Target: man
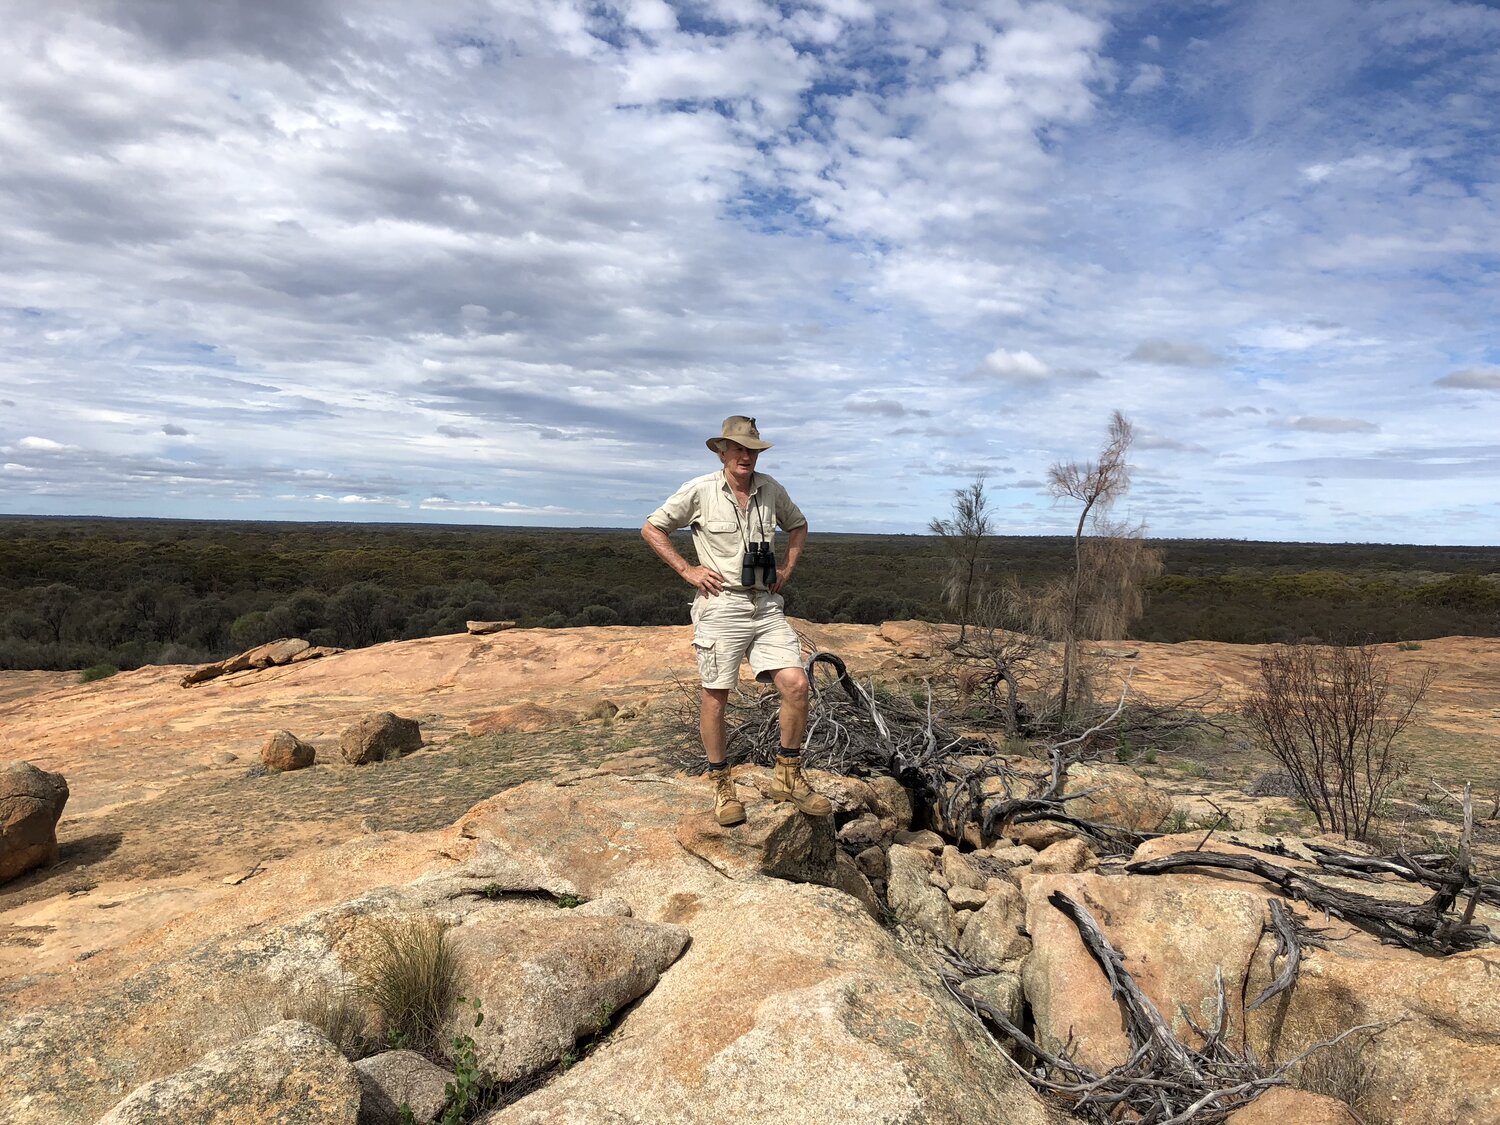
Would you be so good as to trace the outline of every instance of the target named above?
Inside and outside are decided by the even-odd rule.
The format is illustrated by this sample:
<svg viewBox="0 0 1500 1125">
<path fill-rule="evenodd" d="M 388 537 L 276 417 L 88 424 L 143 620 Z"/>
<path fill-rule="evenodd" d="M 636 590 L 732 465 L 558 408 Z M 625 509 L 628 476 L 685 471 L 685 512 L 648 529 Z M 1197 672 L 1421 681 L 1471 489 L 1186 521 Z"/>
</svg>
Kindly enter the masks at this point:
<svg viewBox="0 0 1500 1125">
<path fill-rule="evenodd" d="M 784 617 L 781 591 L 791 579 L 807 539 L 807 519 L 773 478 L 755 471 L 758 455 L 772 444 L 761 439 L 754 418 L 735 415 L 724 420 L 720 435 L 705 442 L 721 461 L 722 469 L 687 482 L 645 520 L 641 534 L 657 555 L 698 592 L 692 606 L 693 642 L 701 677 L 700 732 L 715 790 L 715 815 L 722 826 L 744 823 L 746 812 L 735 791 L 726 756 L 726 703 L 747 654 L 757 681 L 774 683 L 780 695 L 780 746 L 769 794 L 775 801 L 790 801 L 806 815 L 821 816 L 831 813 L 831 802 L 811 789 L 800 771 L 801 749 L 806 727 L 809 690 L 797 636 Z M 755 567 L 753 583 L 744 582 L 743 562 L 756 543 L 773 541 L 778 525 L 787 533 L 786 554 L 776 562 L 774 582 L 764 567 Z M 699 565 L 689 564 L 671 543 L 669 533 L 689 525 Z"/>
</svg>

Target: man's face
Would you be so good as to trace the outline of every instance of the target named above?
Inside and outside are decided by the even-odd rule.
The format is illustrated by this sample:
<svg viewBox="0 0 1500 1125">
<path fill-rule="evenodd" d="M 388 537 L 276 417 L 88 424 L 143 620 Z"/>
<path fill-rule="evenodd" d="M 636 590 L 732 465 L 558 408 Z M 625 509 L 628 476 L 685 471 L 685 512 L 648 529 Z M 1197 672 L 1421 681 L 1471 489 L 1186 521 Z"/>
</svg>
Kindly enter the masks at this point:
<svg viewBox="0 0 1500 1125">
<path fill-rule="evenodd" d="M 726 439 L 720 443 L 719 457 L 726 470 L 731 476 L 741 479 L 748 477 L 754 470 L 759 451 L 749 449 L 735 442 Z"/>
</svg>

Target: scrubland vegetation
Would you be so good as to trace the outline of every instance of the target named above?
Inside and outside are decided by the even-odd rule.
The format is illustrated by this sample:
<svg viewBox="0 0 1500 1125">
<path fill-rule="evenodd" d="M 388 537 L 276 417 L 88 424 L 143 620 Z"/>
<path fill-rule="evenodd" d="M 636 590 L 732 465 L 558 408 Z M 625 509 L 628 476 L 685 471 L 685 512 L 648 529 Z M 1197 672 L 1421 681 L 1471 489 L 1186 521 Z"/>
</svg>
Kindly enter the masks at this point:
<svg viewBox="0 0 1500 1125">
<path fill-rule="evenodd" d="M 633 531 L 427 526 L 9 518 L 0 521 L 0 668 L 77 669 L 211 660 L 284 635 L 347 647 L 461 631 L 466 619 L 514 619 L 526 626 L 686 624 L 689 592 L 660 566 Z M 1151 641 L 1281 642 L 1314 638 L 1409 642 L 1442 635 L 1500 635 L 1500 548 L 1293 544 L 1153 539 L 1165 558 L 1164 572 L 1145 582 L 1146 605 L 1130 636 Z M 942 597 L 950 568 L 939 536 L 815 535 L 787 595 L 789 613 L 816 621 L 951 620 L 955 612 Z M 1066 572 L 1074 559 L 1070 537 L 986 537 L 976 566 L 989 580 L 1012 579 L 1022 588 L 1040 588 Z"/>
</svg>

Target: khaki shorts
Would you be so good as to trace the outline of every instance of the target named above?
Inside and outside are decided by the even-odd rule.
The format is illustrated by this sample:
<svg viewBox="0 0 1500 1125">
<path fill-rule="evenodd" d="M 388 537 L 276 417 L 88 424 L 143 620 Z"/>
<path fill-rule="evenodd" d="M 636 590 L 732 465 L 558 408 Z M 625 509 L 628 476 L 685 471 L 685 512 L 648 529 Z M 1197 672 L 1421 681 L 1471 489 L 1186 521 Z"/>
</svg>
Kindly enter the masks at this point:
<svg viewBox="0 0 1500 1125">
<path fill-rule="evenodd" d="M 748 652 L 752 671 L 759 682 L 770 683 L 776 670 L 802 666 L 801 648 L 796 634 L 783 614 L 784 599 L 778 594 L 758 589 L 753 592 L 728 591 L 712 597 L 697 596 L 692 604 L 693 643 L 703 687 L 717 689 L 733 688 L 737 683 L 740 665 Z"/>
</svg>

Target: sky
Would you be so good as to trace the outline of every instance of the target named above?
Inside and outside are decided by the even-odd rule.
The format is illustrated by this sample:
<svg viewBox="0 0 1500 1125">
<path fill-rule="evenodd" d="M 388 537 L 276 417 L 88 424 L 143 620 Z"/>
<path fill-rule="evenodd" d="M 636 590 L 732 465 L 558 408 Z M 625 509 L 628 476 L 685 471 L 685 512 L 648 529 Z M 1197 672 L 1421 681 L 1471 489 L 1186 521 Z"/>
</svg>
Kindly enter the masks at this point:
<svg viewBox="0 0 1500 1125">
<path fill-rule="evenodd" d="M 754 416 L 774 448 L 760 458 L 820 530 L 913 533 L 948 511 L 953 490 L 983 474 L 1000 534 L 1069 534 L 1077 508 L 1046 493 L 1049 466 L 1098 454 L 1114 409 L 1133 423 L 1132 488 L 1116 509 L 1155 536 L 1473 544 L 1500 543 L 1500 5 L 1426 0 L 931 2 L 796 0 L 397 2 L 389 0 L 0 0 L 0 513 L 633 527 L 684 480 L 719 467 L 704 443 L 733 412 Z"/>
</svg>

